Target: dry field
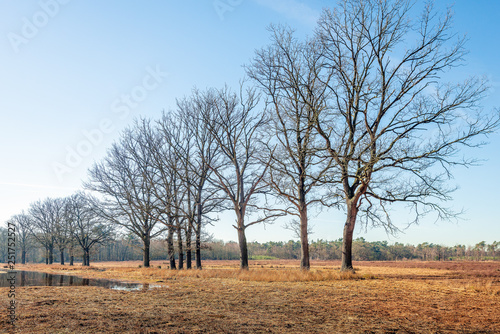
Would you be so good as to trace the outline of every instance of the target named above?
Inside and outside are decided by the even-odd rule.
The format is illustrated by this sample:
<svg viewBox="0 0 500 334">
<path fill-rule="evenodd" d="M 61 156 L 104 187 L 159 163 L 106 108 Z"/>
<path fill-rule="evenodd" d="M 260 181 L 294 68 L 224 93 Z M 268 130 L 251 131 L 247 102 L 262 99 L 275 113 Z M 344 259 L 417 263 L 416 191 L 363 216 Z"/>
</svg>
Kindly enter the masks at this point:
<svg viewBox="0 0 500 334">
<path fill-rule="evenodd" d="M 0 288 L 0 333 L 33 333 L 500 333 L 500 262 L 355 262 L 356 274 L 339 273 L 339 262 L 314 261 L 311 273 L 304 273 L 297 269 L 298 261 L 263 261 L 251 261 L 251 271 L 239 271 L 237 261 L 204 261 L 204 270 L 174 271 L 166 270 L 167 262 L 153 261 L 153 268 L 139 268 L 140 262 L 117 262 L 95 263 L 89 268 L 54 265 L 20 265 L 15 268 L 76 275 L 90 278 L 94 277 L 159 284 L 162 288 L 127 292 L 94 287 L 17 287 L 16 292 L 18 322 L 14 332 L 7 320 L 8 288 Z"/>
</svg>

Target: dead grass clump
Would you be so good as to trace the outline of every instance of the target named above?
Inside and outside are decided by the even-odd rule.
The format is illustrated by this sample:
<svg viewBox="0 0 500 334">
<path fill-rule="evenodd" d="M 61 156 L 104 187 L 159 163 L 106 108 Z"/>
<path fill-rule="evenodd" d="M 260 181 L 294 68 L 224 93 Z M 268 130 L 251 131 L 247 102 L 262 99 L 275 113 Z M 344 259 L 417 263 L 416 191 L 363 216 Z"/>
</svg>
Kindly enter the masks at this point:
<svg viewBox="0 0 500 334">
<path fill-rule="evenodd" d="M 203 270 L 192 270 L 166 271 L 162 272 L 161 276 L 166 279 L 174 279 L 187 277 L 205 279 L 211 278 L 226 279 L 235 279 L 241 281 L 270 282 L 296 282 L 319 281 L 350 280 L 355 280 L 372 279 L 376 277 L 368 274 L 362 275 L 350 272 L 343 272 L 331 270 L 311 270 L 309 271 L 297 269 L 278 269 L 274 270 L 266 269 L 253 269 L 249 270 L 231 269 L 205 269 Z M 143 274 L 148 275 L 144 272 Z"/>
<path fill-rule="evenodd" d="M 319 281 L 348 280 L 357 280 L 364 279 L 364 277 L 352 272 L 344 272 L 316 270 L 309 270 L 309 271 L 297 269 L 283 270 L 265 270 L 250 270 L 240 271 L 237 277 L 239 280 L 246 281 L 273 282 L 296 282 Z"/>
<path fill-rule="evenodd" d="M 475 279 L 471 280 L 468 280 L 463 283 L 464 290 L 479 293 L 484 293 L 493 296 L 500 296 L 500 286 L 498 281 L 492 280 L 488 280 Z"/>
</svg>

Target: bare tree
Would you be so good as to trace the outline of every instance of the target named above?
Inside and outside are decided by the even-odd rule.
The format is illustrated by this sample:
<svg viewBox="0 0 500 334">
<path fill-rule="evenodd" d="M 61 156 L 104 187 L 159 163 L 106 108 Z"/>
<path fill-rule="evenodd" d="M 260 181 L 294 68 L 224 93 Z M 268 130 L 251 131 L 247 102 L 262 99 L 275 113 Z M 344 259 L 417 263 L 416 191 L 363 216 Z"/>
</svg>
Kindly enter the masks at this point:
<svg viewBox="0 0 500 334">
<path fill-rule="evenodd" d="M 152 202 L 154 206 L 150 213 L 157 220 L 164 225 L 167 231 L 167 248 L 170 265 L 170 269 L 176 269 L 175 256 L 173 241 L 173 235 L 176 227 L 175 225 L 176 203 L 175 204 L 177 184 L 176 173 L 177 162 L 176 157 L 172 154 L 172 150 L 161 135 L 157 128 L 149 119 L 140 119 L 135 121 L 134 125 L 129 130 L 123 144 L 127 151 L 139 170 L 142 176 L 151 186 L 150 190 L 155 198 Z"/>
<path fill-rule="evenodd" d="M 16 229 L 18 244 L 21 250 L 21 263 L 24 264 L 26 263 L 26 255 L 29 250 L 33 247 L 33 236 L 31 227 L 32 221 L 31 217 L 23 211 L 21 214 L 14 215 L 8 222 L 13 223 L 16 227 Z"/>
<path fill-rule="evenodd" d="M 161 214 L 157 209 L 158 200 L 154 193 L 154 182 L 145 174 L 154 173 L 154 168 L 148 156 L 143 156 L 141 160 L 135 158 L 141 148 L 135 141 L 133 130 L 129 129 L 123 133 L 120 141 L 114 144 L 103 161 L 94 165 L 89 171 L 90 180 L 84 184 L 87 189 L 100 193 L 103 197 L 102 205 L 98 206 L 101 217 L 122 227 L 140 238 L 143 244 L 143 267 L 150 267 L 150 245 L 151 239 L 163 233 L 166 229 L 157 227 Z"/>
<path fill-rule="evenodd" d="M 179 175 L 187 192 L 185 198 L 186 203 L 184 212 L 188 222 L 193 225 L 195 235 L 196 269 L 202 269 L 201 258 L 202 229 L 205 222 L 212 222 L 209 214 L 219 210 L 224 200 L 219 194 L 219 188 L 211 186 L 209 179 L 212 173 L 210 166 L 217 165 L 220 150 L 214 133 L 210 130 L 214 125 L 216 114 L 216 97 L 213 91 L 201 92 L 195 89 L 191 96 L 177 101 L 177 125 L 185 131 L 180 139 L 184 142 L 170 142 L 171 147 L 175 148 L 177 157 L 181 162 L 184 170 Z M 168 126 L 163 120 L 162 127 L 164 134 Z M 171 135 L 167 138 L 176 138 Z"/>
<path fill-rule="evenodd" d="M 76 228 L 74 222 L 71 218 L 71 214 L 69 211 L 69 203 L 70 198 L 65 198 L 66 204 L 65 202 L 64 216 L 66 221 L 66 225 L 68 230 L 68 233 L 70 237 L 67 243 L 67 246 L 70 263 L 69 265 L 72 266 L 74 265 L 75 249 L 78 245 L 78 242 L 75 237 L 75 230 Z"/>
<path fill-rule="evenodd" d="M 426 5 L 420 16 L 415 15 L 414 1 L 400 0 L 342 0 L 334 11 L 325 10 L 320 18 L 316 34 L 322 46 L 324 69 L 329 72 L 329 80 L 325 82 L 331 95 L 329 110 L 319 112 L 316 125 L 318 131 L 324 139 L 329 153 L 340 176 L 336 195 L 343 200 L 347 216 L 343 234 L 342 270 L 352 270 L 352 242 L 355 225 L 359 215 L 365 224 L 385 227 L 389 232 L 396 229 L 389 216 L 388 204 L 403 202 L 409 205 L 416 223 L 425 214 L 435 211 L 440 219 L 451 219 L 457 214 L 444 206 L 454 188 L 448 186 L 453 166 L 471 166 L 475 161 L 459 155 L 461 147 L 476 147 L 482 145 L 476 138 L 493 132 L 498 126 L 500 117 L 482 111 L 478 103 L 488 89 L 483 81 L 471 78 L 459 83 L 443 83 L 442 77 L 446 71 L 461 64 L 465 55 L 464 40 L 451 31 L 452 22 L 451 11 L 440 17 L 430 4 Z"/>
<path fill-rule="evenodd" d="M 113 231 L 112 225 L 108 223 L 99 215 L 100 209 L 95 207 L 95 205 L 100 205 L 98 200 L 83 192 L 78 192 L 67 199 L 67 216 L 73 227 L 73 235 L 82 249 L 83 257 L 83 266 L 90 266 L 90 251 L 95 245 L 102 244 L 111 239 Z"/>
<path fill-rule="evenodd" d="M 262 129 L 266 122 L 266 114 L 254 114 L 254 109 L 258 103 L 258 98 L 254 90 L 247 90 L 245 95 L 242 86 L 239 96 L 226 88 L 214 92 L 217 99 L 210 115 L 203 114 L 205 121 L 218 144 L 223 160 L 219 163 L 209 165 L 212 172 L 211 182 L 219 187 L 226 195 L 236 215 L 236 225 L 232 226 L 237 230 L 240 250 L 240 269 L 248 269 L 248 251 L 245 230 L 250 226 L 268 220 L 268 216 L 246 223 L 245 218 L 255 206 L 255 195 L 262 192 L 266 186 L 262 180 L 269 164 L 263 164 L 261 155 L 262 149 L 261 144 Z M 207 119 L 215 116 L 215 122 Z"/>
<path fill-rule="evenodd" d="M 64 254 L 66 249 L 72 247 L 74 242 L 73 227 L 72 223 L 70 219 L 68 219 L 66 208 L 67 202 L 66 204 L 67 198 L 57 199 L 57 210 L 54 211 L 55 215 L 56 222 L 54 226 L 54 237 L 55 245 L 58 249 L 60 254 L 60 264 L 63 265 L 65 264 L 65 256 Z"/>
<path fill-rule="evenodd" d="M 42 245 L 45 249 L 45 254 L 46 264 L 52 264 L 54 260 L 54 250 L 57 240 L 57 235 L 56 231 L 63 218 L 64 200 L 60 198 L 46 198 L 48 199 L 38 201 L 31 204 L 28 211 L 32 219 L 31 229 L 36 241 Z"/>
<path fill-rule="evenodd" d="M 321 69 L 321 54 L 315 40 L 302 43 L 294 39 L 293 32 L 289 28 L 270 26 L 272 44 L 258 51 L 251 65 L 247 69 L 248 75 L 257 82 L 267 96 L 268 111 L 271 115 L 270 129 L 264 143 L 271 157 L 267 182 L 286 206 L 283 210 L 288 214 L 297 216 L 299 220 L 299 235 L 301 242 L 301 269 L 310 269 L 308 231 L 308 208 L 315 204 L 323 203 L 324 196 L 317 190 L 318 186 L 324 184 L 326 174 L 330 171 L 329 157 L 321 157 L 322 145 L 318 141 L 319 137 L 315 127 L 315 118 L 326 106 L 326 87 L 320 79 Z"/>
<path fill-rule="evenodd" d="M 157 195 L 168 210 L 169 222 L 169 245 L 171 244 L 173 257 L 173 237 L 174 231 L 177 235 L 178 259 L 179 269 L 184 269 L 184 263 L 183 231 L 186 231 L 186 263 L 187 269 L 191 269 L 192 264 L 191 251 L 191 240 L 192 224 L 190 224 L 192 215 L 188 215 L 184 209 L 186 200 L 190 203 L 189 199 L 190 197 L 188 185 L 183 181 L 185 170 L 185 158 L 184 154 L 188 154 L 185 148 L 189 146 L 184 128 L 175 115 L 171 113 L 164 113 L 161 120 L 156 122 L 155 134 L 157 144 L 151 148 L 151 153 L 161 182 L 158 183 L 160 192 Z M 161 195 L 162 191 L 165 195 Z"/>
</svg>

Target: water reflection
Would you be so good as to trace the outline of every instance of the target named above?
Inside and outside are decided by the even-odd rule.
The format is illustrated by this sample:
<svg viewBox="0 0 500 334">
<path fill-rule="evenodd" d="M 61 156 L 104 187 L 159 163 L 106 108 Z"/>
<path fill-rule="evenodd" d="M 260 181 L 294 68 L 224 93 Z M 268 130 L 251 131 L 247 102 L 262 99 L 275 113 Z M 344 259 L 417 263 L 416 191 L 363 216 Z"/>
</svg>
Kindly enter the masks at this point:
<svg viewBox="0 0 500 334">
<path fill-rule="evenodd" d="M 0 271 L 0 287 L 9 287 L 10 283 L 9 280 L 15 275 L 16 286 L 95 286 L 118 290 L 132 291 L 135 290 L 148 290 L 154 288 L 160 287 L 160 285 L 129 283 L 111 280 L 101 279 L 94 279 L 82 278 L 77 276 L 73 276 L 30 271 L 20 271 L 12 272 Z"/>
</svg>

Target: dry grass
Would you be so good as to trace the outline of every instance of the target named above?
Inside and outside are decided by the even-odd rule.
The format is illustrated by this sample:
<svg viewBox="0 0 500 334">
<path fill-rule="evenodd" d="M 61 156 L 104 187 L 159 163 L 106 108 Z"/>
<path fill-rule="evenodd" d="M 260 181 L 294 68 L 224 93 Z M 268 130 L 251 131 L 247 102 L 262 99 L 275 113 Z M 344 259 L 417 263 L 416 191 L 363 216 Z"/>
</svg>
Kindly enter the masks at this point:
<svg viewBox="0 0 500 334">
<path fill-rule="evenodd" d="M 257 268 L 249 270 L 240 270 L 237 263 L 228 264 L 228 263 L 208 265 L 204 265 L 204 270 L 176 270 L 162 269 L 160 264 L 155 263 L 149 268 L 136 267 L 134 263 L 128 262 L 129 266 L 125 266 L 124 263 L 110 262 L 108 263 L 99 263 L 89 267 L 52 265 L 48 266 L 41 264 L 18 266 L 18 270 L 30 270 L 81 276 L 87 278 L 99 278 L 116 279 L 130 281 L 138 281 L 148 283 L 156 283 L 160 281 L 184 278 L 211 279 L 233 279 L 243 281 L 270 282 L 297 282 L 318 281 L 374 279 L 376 277 L 368 272 L 364 274 L 348 272 L 342 272 L 337 268 L 329 268 L 319 269 L 315 266 L 309 271 L 300 270 L 297 266 L 281 266 L 276 264 L 256 265 Z"/>
<path fill-rule="evenodd" d="M 96 263 L 90 268 L 61 266 L 29 265 L 26 269 L 73 274 L 89 277 L 96 277 L 161 284 L 162 288 L 146 291 L 125 292 L 93 287 L 17 287 L 18 314 L 17 333 L 500 333 L 500 282 L 499 277 L 500 263 L 464 263 L 460 266 L 438 263 L 355 263 L 358 273 L 340 273 L 337 262 L 314 262 L 311 272 L 300 271 L 296 261 L 252 261 L 250 271 L 239 271 L 237 261 L 205 261 L 204 270 L 176 271 L 165 269 L 165 263 L 155 261 L 154 268 L 138 268 L 139 263 Z M 0 332 L 9 326 L 4 312 L 0 312 Z M 7 305 L 7 289 L 0 290 L 0 305 Z"/>
</svg>

